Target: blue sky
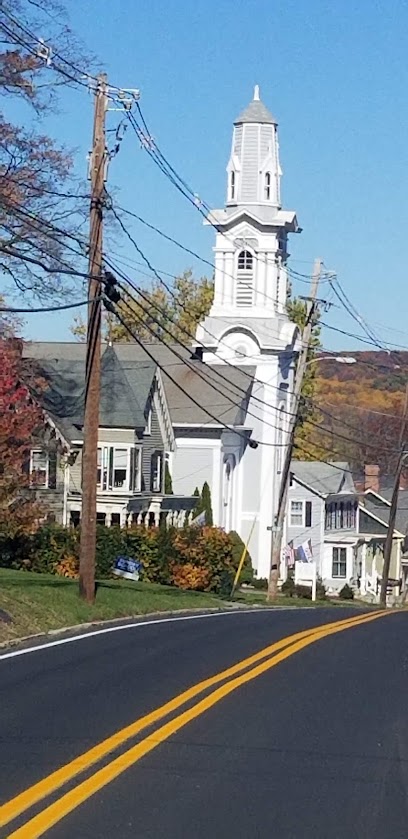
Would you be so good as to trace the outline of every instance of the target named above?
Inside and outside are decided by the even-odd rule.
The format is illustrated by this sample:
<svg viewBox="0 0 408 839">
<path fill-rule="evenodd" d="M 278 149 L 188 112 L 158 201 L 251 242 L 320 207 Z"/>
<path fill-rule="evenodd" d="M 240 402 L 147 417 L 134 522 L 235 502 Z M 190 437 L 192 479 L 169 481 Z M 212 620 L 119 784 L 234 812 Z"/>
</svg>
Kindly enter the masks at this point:
<svg viewBox="0 0 408 839">
<path fill-rule="evenodd" d="M 224 205 L 226 171 L 233 119 L 252 97 L 254 83 L 260 84 L 262 98 L 278 119 L 283 170 L 282 196 L 284 208 L 296 210 L 303 232 L 291 240 L 292 268 L 309 275 L 314 257 L 319 256 L 337 274 L 350 299 L 383 339 L 408 346 L 405 297 L 407 263 L 408 181 L 407 168 L 408 104 L 408 66 L 406 55 L 408 4 L 403 0 L 330 0 L 284 0 L 245 0 L 239 4 L 230 0 L 152 0 L 148 3 L 69 0 L 71 24 L 97 58 L 113 84 L 141 88 L 143 111 L 155 139 L 175 167 L 213 208 Z M 109 186 L 120 202 L 211 260 L 213 240 L 211 229 L 203 229 L 200 216 L 161 175 L 129 130 L 109 172 Z M 90 145 L 93 99 L 84 91 L 67 91 L 62 97 L 62 113 L 45 121 L 48 131 L 75 150 L 77 170 L 85 173 L 85 157 Z M 156 267 L 176 273 L 191 265 L 200 274 L 206 268 L 132 222 L 129 226 Z M 55 315 L 28 318 L 26 333 L 31 338 L 68 339 L 69 316 Z M 333 308 L 323 318 L 329 323 L 351 332 L 361 331 L 344 311 Z M 322 336 L 325 347 L 365 347 L 326 329 Z M 139 259 L 129 244 L 118 239 L 113 247 L 129 259 Z M 109 114 L 110 129 L 118 123 L 118 114 Z M 304 293 L 306 286 L 298 285 L 294 290 Z M 322 284 L 321 295 L 329 293 Z"/>
</svg>

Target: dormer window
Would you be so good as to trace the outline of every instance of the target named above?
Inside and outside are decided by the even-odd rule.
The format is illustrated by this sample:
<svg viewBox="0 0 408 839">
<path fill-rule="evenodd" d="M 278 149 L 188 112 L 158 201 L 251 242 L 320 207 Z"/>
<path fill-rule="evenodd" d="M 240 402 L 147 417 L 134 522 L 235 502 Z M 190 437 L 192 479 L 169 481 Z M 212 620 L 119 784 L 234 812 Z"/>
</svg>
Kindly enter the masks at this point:
<svg viewBox="0 0 408 839">
<path fill-rule="evenodd" d="M 270 200 L 271 196 L 271 175 L 270 171 L 265 173 L 264 186 L 264 196 L 265 200 Z"/>
<path fill-rule="evenodd" d="M 236 298 L 236 307 L 248 307 L 252 305 L 253 299 L 253 256 L 249 251 L 243 250 L 238 254 L 237 269 Z"/>
<path fill-rule="evenodd" d="M 231 171 L 230 178 L 230 200 L 234 200 L 235 199 L 235 195 L 236 181 L 235 171 Z"/>
</svg>

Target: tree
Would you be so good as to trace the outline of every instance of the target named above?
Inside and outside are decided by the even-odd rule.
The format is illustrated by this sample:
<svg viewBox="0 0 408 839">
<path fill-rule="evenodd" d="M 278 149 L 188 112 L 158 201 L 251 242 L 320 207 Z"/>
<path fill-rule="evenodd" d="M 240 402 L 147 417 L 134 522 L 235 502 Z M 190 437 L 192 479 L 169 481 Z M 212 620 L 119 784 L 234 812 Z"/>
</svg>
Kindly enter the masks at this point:
<svg viewBox="0 0 408 839">
<path fill-rule="evenodd" d="M 30 477 L 25 470 L 31 442 L 42 420 L 42 411 L 32 400 L 27 386 L 23 383 L 20 346 L 17 340 L 0 341 L 0 517 L 0 528 L 2 532 L 14 533 L 31 528 L 40 515 L 40 508 L 25 491 L 29 486 Z"/>
<path fill-rule="evenodd" d="M 213 282 L 204 277 L 196 281 L 191 270 L 185 270 L 183 274 L 176 278 L 173 287 L 169 290 L 158 282 L 154 282 L 150 289 L 142 289 L 143 296 L 137 294 L 133 289 L 129 289 L 129 294 L 122 293 L 123 300 L 116 305 L 117 310 L 132 332 L 142 341 L 147 343 L 161 341 L 168 343 L 181 343 L 190 345 L 198 324 L 209 312 L 213 297 Z M 132 334 L 113 316 L 109 315 L 105 320 L 104 337 L 114 342 L 133 341 Z M 71 329 L 77 339 L 85 341 L 86 329 L 84 321 L 77 316 Z"/>
<path fill-rule="evenodd" d="M 321 415 L 316 404 L 316 379 L 318 363 L 313 363 L 317 356 L 317 352 L 321 346 L 320 337 L 320 327 L 318 321 L 313 329 L 306 369 L 303 381 L 295 441 L 295 457 L 304 460 L 312 460 L 327 459 L 328 453 L 327 449 L 316 433 L 316 424 L 321 423 Z M 296 298 L 292 298 L 287 301 L 287 312 L 290 319 L 303 331 L 306 321 L 308 311 L 306 302 Z"/>
<path fill-rule="evenodd" d="M 23 321 L 19 316 L 10 312 L 4 312 L 0 311 L 0 341 L 13 337 L 17 334 L 20 334 L 23 327 Z M 0 294 L 0 307 L 6 307 L 6 300 L 4 296 Z"/>
<path fill-rule="evenodd" d="M 55 296 L 73 285 L 66 280 L 86 270 L 85 253 L 81 251 L 80 229 L 88 210 L 87 201 L 80 197 L 71 177 L 72 158 L 67 150 L 57 145 L 44 133 L 27 127 L 30 118 L 24 119 L 24 127 L 14 124 L 0 111 L 0 269 L 13 282 L 13 290 L 37 297 Z M 52 0 L 44 0 L 40 3 L 30 0 L 3 0 L 0 12 L 0 28 L 5 49 L 0 54 L 0 86 L 3 96 L 17 98 L 34 110 L 37 117 L 45 115 L 54 104 L 57 90 L 69 80 L 56 72 L 54 61 L 49 68 L 41 55 L 41 44 L 35 40 L 35 32 L 39 32 L 52 47 L 54 55 L 59 48 L 68 60 L 84 60 L 64 19 L 62 8 Z"/>
<path fill-rule="evenodd" d="M 213 517 L 212 508 L 211 493 L 210 488 L 207 482 L 204 482 L 201 495 L 202 508 L 205 513 L 205 522 L 207 526 L 213 526 Z"/>
</svg>

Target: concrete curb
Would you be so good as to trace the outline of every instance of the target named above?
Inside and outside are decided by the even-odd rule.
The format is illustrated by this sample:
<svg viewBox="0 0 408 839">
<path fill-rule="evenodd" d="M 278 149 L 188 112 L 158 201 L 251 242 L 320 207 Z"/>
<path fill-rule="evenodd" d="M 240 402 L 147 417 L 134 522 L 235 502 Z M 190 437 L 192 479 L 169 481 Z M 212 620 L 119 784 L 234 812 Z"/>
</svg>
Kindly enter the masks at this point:
<svg viewBox="0 0 408 839">
<path fill-rule="evenodd" d="M 75 634 L 79 632 L 85 632 L 99 627 L 121 625 L 125 625 L 130 622 L 134 623 L 140 620 L 152 619 L 171 616 L 218 613 L 233 611 L 239 611 L 243 609 L 246 611 L 263 609 L 284 609 L 289 607 L 270 606 L 259 604 L 230 603 L 222 607 L 214 607 L 208 608 L 202 607 L 194 609 L 162 610 L 162 611 L 131 615 L 124 617 L 106 620 L 99 620 L 48 630 L 48 632 L 38 633 L 13 639 L 0 643 L 0 650 L 2 650 L 37 640 L 42 640 L 46 641 L 64 634 Z"/>
</svg>

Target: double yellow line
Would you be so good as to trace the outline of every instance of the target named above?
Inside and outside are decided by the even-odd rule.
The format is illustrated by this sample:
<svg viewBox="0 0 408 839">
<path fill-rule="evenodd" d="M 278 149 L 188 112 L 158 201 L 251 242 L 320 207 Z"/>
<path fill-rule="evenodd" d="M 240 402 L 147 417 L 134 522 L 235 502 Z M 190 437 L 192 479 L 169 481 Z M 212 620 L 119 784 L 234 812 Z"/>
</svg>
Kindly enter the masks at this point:
<svg viewBox="0 0 408 839">
<path fill-rule="evenodd" d="M 0 829 L 8 824 L 39 802 L 89 769 L 142 731 L 158 722 L 210 688 L 223 683 L 195 704 L 175 716 L 156 730 L 99 769 L 60 797 L 9 835 L 7 839 L 34 839 L 41 836 L 64 817 L 163 742 L 242 685 L 251 681 L 309 645 L 321 639 L 344 630 L 374 621 L 386 616 L 390 612 L 374 612 L 308 629 L 286 637 L 219 673 L 194 685 L 168 702 L 124 728 L 52 773 L 4 804 L 0 808 Z"/>
</svg>

